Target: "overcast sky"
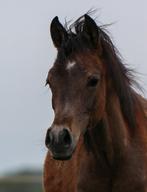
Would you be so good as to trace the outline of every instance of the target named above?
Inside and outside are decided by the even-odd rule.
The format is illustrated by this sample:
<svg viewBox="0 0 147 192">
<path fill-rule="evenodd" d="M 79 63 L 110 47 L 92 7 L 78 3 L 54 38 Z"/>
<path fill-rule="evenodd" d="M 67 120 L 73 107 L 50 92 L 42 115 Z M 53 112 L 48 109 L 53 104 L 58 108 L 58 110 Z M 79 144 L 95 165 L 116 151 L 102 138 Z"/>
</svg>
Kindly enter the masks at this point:
<svg viewBox="0 0 147 192">
<path fill-rule="evenodd" d="M 127 63 L 138 72 L 140 73 L 139 77 L 142 87 L 147 88 L 147 10 L 147 0 L 138 1 L 130 0 L 81 0 L 52 0 L 0 0 L 0 175 L 6 171 L 25 166 L 42 166 L 46 151 L 44 144 L 45 133 L 52 121 L 53 115 L 51 108 L 50 101 L 51 95 L 49 90 L 44 86 L 48 70 L 52 64 L 56 55 L 56 51 L 51 41 L 49 31 L 49 25 L 53 17 L 58 15 L 61 21 L 75 19 L 86 12 L 91 8 L 97 8 L 98 10 L 96 14 L 98 23 L 106 24 L 114 22 L 116 23 L 108 28 L 116 45 Z"/>
</svg>

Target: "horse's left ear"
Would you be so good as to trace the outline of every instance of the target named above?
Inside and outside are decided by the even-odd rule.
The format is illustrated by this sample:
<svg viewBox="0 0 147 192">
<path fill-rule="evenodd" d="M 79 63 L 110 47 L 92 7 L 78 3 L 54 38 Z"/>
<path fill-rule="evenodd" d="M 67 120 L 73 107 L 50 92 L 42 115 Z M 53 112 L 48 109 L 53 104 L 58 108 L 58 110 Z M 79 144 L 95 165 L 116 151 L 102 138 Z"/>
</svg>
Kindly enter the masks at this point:
<svg viewBox="0 0 147 192">
<path fill-rule="evenodd" d="M 95 22 L 90 16 L 86 14 L 85 17 L 84 25 L 83 27 L 83 31 L 87 36 L 88 34 L 88 37 L 92 43 L 94 47 L 95 48 L 99 48 L 100 44 L 99 46 L 99 32 L 98 27 Z"/>
<path fill-rule="evenodd" d="M 51 35 L 52 39 L 53 42 L 55 47 L 58 49 L 62 46 L 63 41 L 67 39 L 68 35 L 67 31 L 65 29 L 59 21 L 57 15 L 52 21 L 51 23 L 50 30 Z"/>
</svg>

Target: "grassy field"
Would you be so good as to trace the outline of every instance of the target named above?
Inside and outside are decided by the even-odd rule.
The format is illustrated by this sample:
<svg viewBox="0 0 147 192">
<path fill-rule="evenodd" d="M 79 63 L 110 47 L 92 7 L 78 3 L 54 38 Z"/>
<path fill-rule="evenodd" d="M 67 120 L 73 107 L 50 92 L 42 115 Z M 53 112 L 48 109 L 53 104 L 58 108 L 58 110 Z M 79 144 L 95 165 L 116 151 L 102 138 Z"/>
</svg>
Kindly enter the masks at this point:
<svg viewBox="0 0 147 192">
<path fill-rule="evenodd" d="M 39 171 L 22 171 L 17 173 L 16 173 L 5 176 L 0 178 L 0 192 L 43 192 L 42 183 L 42 173 Z"/>
</svg>

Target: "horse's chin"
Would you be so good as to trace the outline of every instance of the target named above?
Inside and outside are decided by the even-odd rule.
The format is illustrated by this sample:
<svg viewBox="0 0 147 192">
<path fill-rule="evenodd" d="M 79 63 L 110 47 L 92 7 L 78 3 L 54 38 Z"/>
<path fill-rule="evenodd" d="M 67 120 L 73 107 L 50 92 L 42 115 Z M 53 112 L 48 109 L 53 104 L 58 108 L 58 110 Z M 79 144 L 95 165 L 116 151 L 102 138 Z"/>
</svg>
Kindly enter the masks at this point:
<svg viewBox="0 0 147 192">
<path fill-rule="evenodd" d="M 55 160 L 62 161 L 70 160 L 72 157 L 72 155 L 68 156 L 53 156 L 54 161 Z"/>
<path fill-rule="evenodd" d="M 54 151 L 52 154 L 53 159 L 56 160 L 63 161 L 70 160 L 72 157 L 75 151 L 75 148 L 69 151 L 63 152 L 58 153 Z"/>
</svg>

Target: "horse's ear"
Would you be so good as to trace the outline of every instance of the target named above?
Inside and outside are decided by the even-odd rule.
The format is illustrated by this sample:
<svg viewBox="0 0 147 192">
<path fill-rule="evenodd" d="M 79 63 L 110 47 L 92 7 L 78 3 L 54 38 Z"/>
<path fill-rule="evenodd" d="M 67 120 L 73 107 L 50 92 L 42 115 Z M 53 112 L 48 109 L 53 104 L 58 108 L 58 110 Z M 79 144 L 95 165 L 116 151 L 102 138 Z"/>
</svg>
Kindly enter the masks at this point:
<svg viewBox="0 0 147 192">
<path fill-rule="evenodd" d="M 92 43 L 94 47 L 94 48 L 98 48 L 99 44 L 99 32 L 98 27 L 95 22 L 90 16 L 86 14 L 85 16 L 85 20 L 83 28 L 83 32 L 90 38 L 90 40 Z"/>
<path fill-rule="evenodd" d="M 50 30 L 51 35 L 52 39 L 53 42 L 55 47 L 58 49 L 60 48 L 63 42 L 63 41 L 67 39 L 68 35 L 67 31 L 65 29 L 59 21 L 57 15 L 52 21 L 51 23 Z"/>
</svg>

